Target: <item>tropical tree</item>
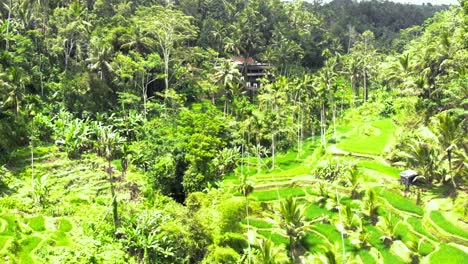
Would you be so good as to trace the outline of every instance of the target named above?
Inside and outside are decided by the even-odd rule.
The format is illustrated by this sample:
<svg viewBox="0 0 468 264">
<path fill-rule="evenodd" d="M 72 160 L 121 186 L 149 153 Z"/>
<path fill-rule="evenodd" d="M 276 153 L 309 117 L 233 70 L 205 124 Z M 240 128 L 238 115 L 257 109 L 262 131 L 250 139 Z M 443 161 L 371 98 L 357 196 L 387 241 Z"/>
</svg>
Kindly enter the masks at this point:
<svg viewBox="0 0 468 264">
<path fill-rule="evenodd" d="M 372 188 L 368 188 L 366 195 L 367 194 L 365 202 L 365 206 L 367 210 L 367 214 L 371 223 L 374 224 L 377 222 L 377 213 L 379 206 L 379 204 L 377 200 L 377 196 L 375 192 Z"/>
<path fill-rule="evenodd" d="M 277 209 L 278 211 L 274 218 L 276 227 L 277 227 L 279 232 L 289 238 L 289 256 L 291 261 L 295 262 L 299 260 L 300 250 L 300 246 L 299 242 L 301 238 L 305 236 L 307 232 L 311 232 L 313 227 L 313 223 L 317 221 L 321 220 L 321 218 L 317 218 L 311 221 L 307 220 L 305 216 L 305 204 L 299 204 L 296 198 L 289 197 L 280 202 L 279 206 Z"/>
<path fill-rule="evenodd" d="M 408 144 L 406 151 L 403 151 L 402 154 L 406 159 L 408 164 L 417 170 L 422 174 L 418 178 L 424 179 L 428 182 L 431 183 L 435 177 L 439 162 L 439 155 L 438 150 L 429 143 L 420 138 L 412 138 Z"/>
<path fill-rule="evenodd" d="M 276 246 L 270 239 L 262 238 L 257 240 L 258 245 L 258 249 L 254 258 L 254 263 L 265 264 L 275 264 L 288 263 L 288 258 L 285 250 L 283 246 L 284 245 Z"/>
<path fill-rule="evenodd" d="M 345 176 L 348 187 L 349 186 L 352 188 L 351 193 L 351 198 L 354 199 L 358 198 L 359 194 L 358 190 L 361 177 L 362 173 L 358 168 L 356 164 L 353 164 L 349 166 L 348 172 Z"/>
<path fill-rule="evenodd" d="M 117 149 L 122 141 L 122 139 L 118 133 L 114 131 L 112 126 L 104 126 L 99 129 L 98 135 L 98 140 L 102 155 L 105 157 L 108 163 L 106 170 L 108 174 L 109 178 L 108 178 L 110 185 L 113 214 L 114 228 L 117 229 L 120 223 L 118 212 L 118 204 L 115 190 L 113 174 L 112 162 Z"/>
<path fill-rule="evenodd" d="M 396 233 L 396 229 L 401 222 L 401 220 L 400 220 L 391 213 L 388 213 L 387 215 L 379 217 L 379 221 L 376 226 L 380 228 L 384 233 L 384 235 L 380 237 L 380 239 L 385 245 L 389 246 L 395 241 L 397 237 Z"/>
<path fill-rule="evenodd" d="M 194 37 L 196 29 L 191 22 L 191 17 L 185 15 L 179 11 L 159 6 L 153 6 L 149 8 L 143 7 L 136 11 L 135 23 L 141 27 L 150 37 L 154 39 L 163 60 L 165 91 L 169 90 L 169 81 L 171 77 L 169 70 L 173 54 L 177 46 Z"/>
<path fill-rule="evenodd" d="M 170 236 L 163 228 L 170 220 L 170 216 L 164 214 L 160 211 L 144 211 L 138 214 L 128 217 L 124 217 L 122 220 L 122 225 L 118 230 L 118 234 L 123 237 L 121 239 L 125 247 L 126 247 L 130 254 L 137 256 L 142 263 L 154 264 L 169 261 L 174 255 L 174 250 Z"/>
<path fill-rule="evenodd" d="M 111 46 L 107 44 L 101 42 L 95 37 L 91 39 L 90 50 L 90 54 L 88 57 L 87 61 L 89 64 L 89 68 L 98 72 L 99 76 L 101 80 L 108 77 L 111 72 L 113 71 L 110 60 L 111 60 L 113 54 L 113 50 Z"/>
<path fill-rule="evenodd" d="M 455 176 L 453 173 L 453 168 L 452 164 L 453 158 L 453 152 L 457 150 L 459 144 L 463 137 L 464 131 L 463 133 L 462 125 L 463 123 L 457 122 L 455 118 L 447 111 L 445 111 L 436 116 L 434 119 L 432 128 L 437 137 L 440 148 L 444 153 L 443 158 L 447 159 L 449 168 L 449 174 L 454 190 L 456 187 Z"/>
<path fill-rule="evenodd" d="M 225 59 L 219 64 L 215 66 L 216 73 L 214 75 L 215 82 L 224 89 L 225 93 L 224 107 L 224 111 L 225 117 L 229 112 L 228 105 L 228 101 L 232 101 L 234 98 L 234 96 L 240 96 L 238 91 L 240 86 L 241 75 L 239 71 L 238 67 L 235 63 L 230 60 Z"/>
</svg>

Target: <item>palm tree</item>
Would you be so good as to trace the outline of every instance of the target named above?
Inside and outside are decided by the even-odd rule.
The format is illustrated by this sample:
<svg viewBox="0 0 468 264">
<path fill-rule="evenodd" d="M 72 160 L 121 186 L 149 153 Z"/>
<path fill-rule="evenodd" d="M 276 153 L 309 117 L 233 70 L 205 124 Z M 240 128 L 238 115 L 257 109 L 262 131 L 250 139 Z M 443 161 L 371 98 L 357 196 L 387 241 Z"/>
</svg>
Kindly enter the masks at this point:
<svg viewBox="0 0 468 264">
<path fill-rule="evenodd" d="M 154 41 L 151 37 L 150 38 L 148 33 L 143 30 L 142 27 L 135 23 L 130 32 L 123 35 L 122 38 L 124 39 L 125 43 L 121 45 L 122 50 L 123 49 L 128 49 L 133 48 L 138 51 L 138 52 L 143 53 L 151 51 L 153 46 L 155 45 Z"/>
<path fill-rule="evenodd" d="M 322 246 L 323 253 L 318 253 L 320 254 L 313 255 L 308 258 L 308 263 L 334 264 L 348 263 L 347 260 L 348 262 L 349 255 L 346 254 L 344 255 L 340 253 L 340 248 L 339 243 L 336 243 L 332 244 L 330 242 L 328 246 Z"/>
<path fill-rule="evenodd" d="M 119 225 L 118 206 L 116 197 L 115 188 L 113 183 L 114 179 L 112 173 L 112 162 L 114 157 L 115 151 L 120 143 L 122 142 L 122 139 L 118 133 L 119 132 L 115 132 L 111 126 L 105 126 L 100 128 L 98 132 L 98 139 L 100 146 L 103 150 L 101 152 L 104 156 L 108 162 L 107 172 L 109 176 L 109 180 L 111 191 L 113 212 L 114 228 L 117 229 Z"/>
<path fill-rule="evenodd" d="M 306 220 L 305 213 L 305 205 L 297 202 L 296 198 L 289 197 L 282 201 L 281 201 L 279 205 L 275 223 L 277 227 L 281 233 L 289 238 L 289 256 L 292 262 L 298 261 L 299 253 L 298 251 L 299 249 L 298 241 L 308 233 L 312 231 L 312 223 L 322 219 L 317 218 L 312 221 Z"/>
<path fill-rule="evenodd" d="M 357 190 L 359 186 L 361 174 L 361 172 L 358 168 L 356 164 L 351 164 L 353 165 L 349 166 L 348 172 L 346 176 L 346 180 L 348 185 L 352 188 L 351 194 L 351 198 L 354 199 L 358 198 L 359 194 L 359 193 Z"/>
<path fill-rule="evenodd" d="M 253 193 L 254 188 L 250 182 L 249 182 L 247 177 L 246 175 L 242 175 L 242 181 L 238 188 L 239 192 L 245 197 L 246 207 L 246 216 L 247 226 L 248 230 L 247 233 L 250 234 L 249 212 L 248 194 L 249 195 L 252 191 Z M 248 241 L 248 253 L 249 262 L 250 264 L 251 254 L 251 248 L 250 241 Z"/>
<path fill-rule="evenodd" d="M 215 66 L 216 72 L 214 76 L 216 83 L 224 88 L 225 92 L 225 97 L 224 112 L 225 116 L 228 112 L 228 101 L 232 100 L 239 92 L 238 88 L 239 86 L 241 75 L 238 69 L 237 65 L 230 60 L 223 60 L 219 65 Z"/>
<path fill-rule="evenodd" d="M 90 55 L 87 60 L 89 64 L 90 69 L 99 71 L 98 72 L 101 80 L 108 76 L 112 71 L 112 67 L 110 63 L 111 58 L 113 54 L 113 51 L 111 46 L 99 43 L 98 39 L 92 39 L 90 47 Z"/>
<path fill-rule="evenodd" d="M 463 137 L 464 133 L 461 125 L 457 122 L 455 118 L 450 115 L 447 111 L 446 111 L 436 116 L 432 128 L 438 139 L 439 147 L 440 145 L 441 150 L 445 152 L 444 158 L 446 158 L 448 162 L 449 166 L 449 172 L 451 181 L 455 190 L 456 184 L 454 178 L 452 167 L 452 155 L 453 151 L 457 148 L 459 142 Z"/>
<path fill-rule="evenodd" d="M 365 205 L 367 209 L 367 213 L 371 223 L 374 224 L 377 222 L 377 211 L 379 207 L 379 205 L 377 201 L 377 196 L 373 189 L 368 189 L 366 198 Z"/>
<path fill-rule="evenodd" d="M 29 82 L 30 78 L 25 74 L 21 68 L 14 66 L 7 69 L 4 73 L 0 73 L 0 78 L 3 78 L 5 80 L 0 80 L 0 87 L 7 88 L 3 91 L 6 93 L 6 97 L 4 101 L 4 104 L 13 106 L 13 110 L 16 116 L 20 113 L 22 104 L 25 94 L 25 85 Z"/>
<path fill-rule="evenodd" d="M 254 259 L 255 263 L 264 264 L 275 264 L 288 263 L 288 258 L 283 245 L 276 246 L 271 240 L 264 238 L 258 240 L 258 250 L 256 255 Z"/>
<path fill-rule="evenodd" d="M 415 167 L 422 175 L 416 178 L 419 178 L 425 179 L 429 183 L 433 181 L 435 173 L 437 169 L 439 161 L 438 160 L 438 153 L 437 149 L 432 146 L 428 143 L 419 138 L 416 138 L 411 140 L 407 146 L 407 150 L 402 152 L 402 155 L 407 159 L 407 163 L 411 166 Z"/>
<path fill-rule="evenodd" d="M 390 246 L 397 237 L 396 236 L 396 230 L 397 226 L 401 223 L 401 220 L 400 220 L 391 213 L 388 213 L 385 217 L 380 217 L 379 216 L 380 220 L 377 224 L 377 225 L 384 233 L 384 235 L 380 237 L 380 239 L 385 245 Z"/>
</svg>

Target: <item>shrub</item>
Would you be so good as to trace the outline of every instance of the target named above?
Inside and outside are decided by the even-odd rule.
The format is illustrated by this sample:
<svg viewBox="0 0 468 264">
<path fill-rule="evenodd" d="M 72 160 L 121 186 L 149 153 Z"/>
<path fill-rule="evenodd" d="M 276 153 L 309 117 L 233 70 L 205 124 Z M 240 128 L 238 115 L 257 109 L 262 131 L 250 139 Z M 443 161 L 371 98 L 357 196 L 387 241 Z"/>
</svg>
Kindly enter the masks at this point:
<svg viewBox="0 0 468 264">
<path fill-rule="evenodd" d="M 228 247 L 233 248 L 236 252 L 241 253 L 248 247 L 248 242 L 244 237 L 244 235 L 237 233 L 228 232 L 223 235 L 220 239 L 219 245 L 223 247 Z"/>
<path fill-rule="evenodd" d="M 59 230 L 63 232 L 67 232 L 71 231 L 73 226 L 72 225 L 68 219 L 62 218 L 63 219 L 59 219 Z"/>
<path fill-rule="evenodd" d="M 223 263 L 227 264 L 231 263 L 234 264 L 238 263 L 238 261 L 240 257 L 238 253 L 233 249 L 228 247 L 213 247 L 205 257 L 202 262 L 203 263 L 207 264 L 216 263 Z"/>
</svg>

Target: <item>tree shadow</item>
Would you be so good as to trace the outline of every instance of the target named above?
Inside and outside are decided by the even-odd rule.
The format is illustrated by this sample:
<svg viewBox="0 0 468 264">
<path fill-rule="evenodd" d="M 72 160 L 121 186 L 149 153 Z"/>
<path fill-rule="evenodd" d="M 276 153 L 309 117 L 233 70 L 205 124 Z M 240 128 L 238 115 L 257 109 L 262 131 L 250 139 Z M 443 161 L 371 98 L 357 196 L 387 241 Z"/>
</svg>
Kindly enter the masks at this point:
<svg viewBox="0 0 468 264">
<path fill-rule="evenodd" d="M 0 181 L 0 197 L 10 195 L 14 192 L 14 189 L 11 188 L 2 181 Z"/>
</svg>

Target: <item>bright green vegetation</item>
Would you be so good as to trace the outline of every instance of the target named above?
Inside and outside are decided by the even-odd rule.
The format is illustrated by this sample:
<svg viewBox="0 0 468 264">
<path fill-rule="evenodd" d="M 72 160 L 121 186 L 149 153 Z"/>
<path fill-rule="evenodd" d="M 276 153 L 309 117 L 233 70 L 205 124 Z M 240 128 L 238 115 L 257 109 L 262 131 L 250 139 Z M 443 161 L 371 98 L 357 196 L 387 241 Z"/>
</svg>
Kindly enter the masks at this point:
<svg viewBox="0 0 468 264">
<path fill-rule="evenodd" d="M 468 231 L 460 228 L 456 226 L 451 222 L 446 219 L 439 211 L 431 211 L 430 213 L 430 217 L 433 222 L 442 229 L 447 232 L 451 234 L 452 234 L 468 239 Z"/>
<path fill-rule="evenodd" d="M 378 161 L 372 160 L 373 161 L 367 160 L 362 160 L 357 163 L 358 166 L 364 168 L 372 170 L 391 176 L 395 178 L 399 178 L 399 174 L 402 170 L 401 169 L 385 165 Z"/>
<path fill-rule="evenodd" d="M 260 201 L 266 201 L 277 200 L 278 198 L 293 197 L 303 196 L 305 195 L 305 191 L 301 188 L 287 188 L 285 189 L 275 190 L 259 191 L 252 193 L 251 197 L 255 198 Z"/>
<path fill-rule="evenodd" d="M 443 263 L 452 264 L 463 263 L 465 262 L 468 255 L 467 253 L 460 249 L 450 245 L 442 245 L 439 250 L 430 255 L 430 262 L 433 263 Z"/>
<path fill-rule="evenodd" d="M 0 263 L 92 263 L 99 264 L 214 263 L 270 264 L 325 263 L 457 263 L 468 259 L 468 213 L 467 120 L 468 52 L 466 48 L 468 1 L 462 0 L 458 6 L 410 5 L 379 1 L 181 0 L 176 1 L 80 0 L 56 1 L 4 0 L 0 5 Z M 411 168 L 419 174 L 417 185 L 401 186 L 399 174 Z"/>
<path fill-rule="evenodd" d="M 423 215 L 423 211 L 421 207 L 417 206 L 414 202 L 402 196 L 386 190 L 382 188 L 378 188 L 376 189 L 380 196 L 383 198 L 395 208 L 399 210 L 404 211 L 422 216 Z"/>
<path fill-rule="evenodd" d="M 381 155 L 390 138 L 391 138 L 395 130 L 395 125 L 393 124 L 391 119 L 383 119 L 362 125 L 355 126 L 353 130 L 347 133 L 345 137 L 339 142 L 337 146 L 344 151 L 351 152 L 374 155 Z"/>
<path fill-rule="evenodd" d="M 436 240 L 436 239 L 433 235 L 429 233 L 423 225 L 421 219 L 414 217 L 409 217 L 407 220 L 407 221 L 415 231 L 419 233 L 432 240 Z"/>
</svg>

